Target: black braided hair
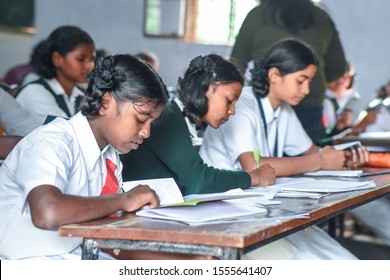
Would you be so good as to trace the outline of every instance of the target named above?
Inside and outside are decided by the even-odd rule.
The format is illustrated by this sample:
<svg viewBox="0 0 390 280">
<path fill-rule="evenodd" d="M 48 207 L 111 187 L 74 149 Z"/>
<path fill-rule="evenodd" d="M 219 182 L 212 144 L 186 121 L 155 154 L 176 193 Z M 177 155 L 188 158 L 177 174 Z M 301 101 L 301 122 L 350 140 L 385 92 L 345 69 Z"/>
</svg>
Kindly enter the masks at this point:
<svg viewBox="0 0 390 280">
<path fill-rule="evenodd" d="M 262 59 L 254 60 L 254 68 L 250 70 L 252 77 L 251 85 L 255 96 L 259 98 L 267 96 L 269 92 L 270 85 L 268 77 L 268 70 L 273 67 L 277 68 L 281 76 L 303 70 L 310 65 L 314 65 L 318 67 L 319 61 L 313 49 L 308 45 L 300 40 L 287 38 L 277 42 L 269 49 Z"/>
<path fill-rule="evenodd" d="M 184 106 L 183 114 L 188 117 L 191 122 L 199 126 L 202 126 L 202 119 L 208 110 L 208 99 L 206 95 L 210 85 L 213 84 L 229 83 L 238 82 L 243 85 L 243 77 L 235 66 L 229 61 L 216 54 L 210 54 L 205 56 L 199 55 L 190 62 L 189 66 L 184 75 L 183 78 L 179 77 L 178 82 L 178 90 L 179 98 Z"/>
<path fill-rule="evenodd" d="M 109 92 L 114 97 L 117 102 L 129 101 L 135 103 L 140 103 L 155 102 L 155 106 L 162 104 L 166 104 L 168 95 L 166 87 L 161 78 L 148 64 L 130 55 L 122 54 L 121 55 L 109 56 L 99 58 L 97 63 L 89 75 L 90 80 L 86 92 L 86 96 L 82 101 L 80 107 L 82 114 L 88 116 L 97 116 L 102 105 L 102 97 L 105 92 Z"/>
</svg>

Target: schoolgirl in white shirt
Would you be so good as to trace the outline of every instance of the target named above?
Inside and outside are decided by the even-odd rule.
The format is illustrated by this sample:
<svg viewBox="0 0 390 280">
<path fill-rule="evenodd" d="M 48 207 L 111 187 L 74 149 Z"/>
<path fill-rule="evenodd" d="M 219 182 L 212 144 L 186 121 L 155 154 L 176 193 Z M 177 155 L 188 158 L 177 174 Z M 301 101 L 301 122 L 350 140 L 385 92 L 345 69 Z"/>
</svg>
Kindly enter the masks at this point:
<svg viewBox="0 0 390 280">
<path fill-rule="evenodd" d="M 48 115 L 64 117 L 69 118 L 77 112 L 80 99 L 85 95 L 77 86 L 78 83 L 84 83 L 88 82 L 88 74 L 93 68 L 95 56 L 95 47 L 94 42 L 87 32 L 75 26 L 61 26 L 54 30 L 40 47 L 38 55 L 40 63 L 35 64 L 36 72 L 41 78 L 28 84 L 20 89 L 16 97 L 17 101 L 28 111 L 40 118 L 42 124 Z"/>
<path fill-rule="evenodd" d="M 280 42 L 273 47 L 263 59 L 255 62 L 255 66 L 252 70 L 252 87 L 245 87 L 236 104 L 236 114 L 224 125 L 217 129 L 207 128 L 204 137 L 200 153 L 206 162 L 219 166 L 249 170 L 255 167 L 256 163 L 253 157 L 253 149 L 259 149 L 262 163 L 269 163 L 274 167 L 277 176 L 287 176 L 322 169 L 340 169 L 345 166 L 354 167 L 368 162 L 368 153 L 363 146 L 358 153 L 354 151 L 338 151 L 329 146 L 321 149 L 312 143 L 296 116 L 291 106 L 299 103 L 309 92 L 309 84 L 317 68 L 317 61 L 315 55 L 304 57 L 299 51 L 311 54 L 310 48 L 299 41 L 290 39 Z M 289 50 L 296 45 L 299 47 L 295 51 Z M 284 153 L 291 157 L 283 157 Z M 285 51 L 283 56 L 280 52 Z"/>
<path fill-rule="evenodd" d="M 2 89 L 0 89 L 0 123 L 2 124 L 5 134 L 12 135 L 25 136 L 34 129 L 38 127 L 44 123 L 41 122 L 34 116 L 28 111 L 21 107 L 19 103 L 15 99 L 13 96 L 6 92 Z"/>
<path fill-rule="evenodd" d="M 0 258 L 13 259 L 40 259 L 50 258 L 59 259 L 80 258 L 81 238 L 58 237 L 57 229 L 62 225 L 92 220 L 121 211 L 132 211 L 142 208 L 155 207 L 160 203 L 156 193 L 144 184 L 124 193 L 119 191 L 122 181 L 122 166 L 118 153 L 126 153 L 142 144 L 144 138 L 149 137 L 151 123 L 159 116 L 167 101 L 167 90 L 161 79 L 149 65 L 129 55 L 118 55 L 102 58 L 91 74 L 86 96 L 81 105 L 81 111 L 69 120 L 58 118 L 34 131 L 21 140 L 4 162 L 0 168 Z M 123 251 L 115 258 L 131 258 L 135 259 L 152 258 L 197 258 L 197 256 Z M 104 258 L 111 258 L 106 254 L 99 254 Z"/>
<path fill-rule="evenodd" d="M 309 84 L 316 71 L 318 64 L 317 58 L 312 50 L 302 42 L 291 39 L 286 39 L 275 44 L 265 55 L 263 59 L 255 61 L 252 73 L 252 88 L 245 88 L 236 104 L 236 114 L 225 124 L 218 129 L 206 128 L 200 153 L 205 162 L 220 168 L 225 168 L 250 170 L 256 167 L 256 162 L 253 156 L 253 149 L 259 149 L 261 157 L 261 164 L 268 163 L 274 167 L 277 176 L 284 176 L 322 169 L 341 169 L 347 162 L 353 166 L 361 162 L 355 151 L 353 154 L 335 150 L 330 147 L 326 147 L 321 150 L 311 142 L 290 105 L 297 105 L 309 92 Z M 258 249 L 247 256 L 255 258 L 284 259 L 356 259 L 353 255 L 322 230 L 317 227 L 310 227 L 305 231 L 301 231 Z M 362 149 L 359 154 L 364 162 L 368 156 L 366 150 Z M 283 158 L 283 152 L 293 157 Z"/>
</svg>

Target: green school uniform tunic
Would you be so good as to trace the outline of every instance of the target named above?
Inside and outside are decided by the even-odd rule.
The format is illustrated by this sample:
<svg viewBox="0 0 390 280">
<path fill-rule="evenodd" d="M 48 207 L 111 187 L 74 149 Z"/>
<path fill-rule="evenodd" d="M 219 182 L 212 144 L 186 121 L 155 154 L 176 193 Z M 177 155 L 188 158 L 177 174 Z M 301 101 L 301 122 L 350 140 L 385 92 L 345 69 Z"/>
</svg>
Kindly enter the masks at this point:
<svg viewBox="0 0 390 280">
<path fill-rule="evenodd" d="M 251 180 L 249 174 L 244 171 L 236 171 L 216 169 L 204 163 L 197 150 L 193 147 L 190 134 L 182 112 L 176 103 L 172 101 L 172 104 L 168 105 L 162 114 L 160 118 L 156 120 L 156 124 L 152 125 L 150 137 L 141 144 L 139 148 L 121 156 L 123 167 L 123 181 L 173 177 L 180 189 L 183 195 L 198 193 L 202 193 L 223 192 L 235 188 L 248 188 L 251 184 Z"/>
</svg>

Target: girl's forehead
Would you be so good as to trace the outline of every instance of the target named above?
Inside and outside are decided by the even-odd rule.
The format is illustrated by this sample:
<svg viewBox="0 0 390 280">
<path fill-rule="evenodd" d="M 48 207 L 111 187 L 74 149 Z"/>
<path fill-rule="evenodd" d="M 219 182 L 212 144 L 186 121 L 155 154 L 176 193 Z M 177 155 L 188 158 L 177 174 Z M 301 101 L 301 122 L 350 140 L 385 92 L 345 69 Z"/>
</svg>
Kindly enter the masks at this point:
<svg viewBox="0 0 390 280">
<path fill-rule="evenodd" d="M 157 110 L 157 102 L 154 100 L 149 100 L 151 101 L 137 102 L 130 102 L 136 111 L 141 114 L 146 114 L 148 115 Z"/>
</svg>

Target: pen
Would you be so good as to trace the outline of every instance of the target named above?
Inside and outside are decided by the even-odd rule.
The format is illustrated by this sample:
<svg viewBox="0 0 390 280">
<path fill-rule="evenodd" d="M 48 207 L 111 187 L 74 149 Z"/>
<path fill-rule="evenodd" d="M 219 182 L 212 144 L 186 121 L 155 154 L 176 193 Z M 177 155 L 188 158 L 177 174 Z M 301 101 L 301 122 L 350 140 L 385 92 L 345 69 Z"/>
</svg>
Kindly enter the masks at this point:
<svg viewBox="0 0 390 280">
<path fill-rule="evenodd" d="M 260 166 L 260 158 L 258 149 L 254 149 L 253 152 L 254 159 L 256 163 L 256 167 L 259 168 Z"/>
</svg>

